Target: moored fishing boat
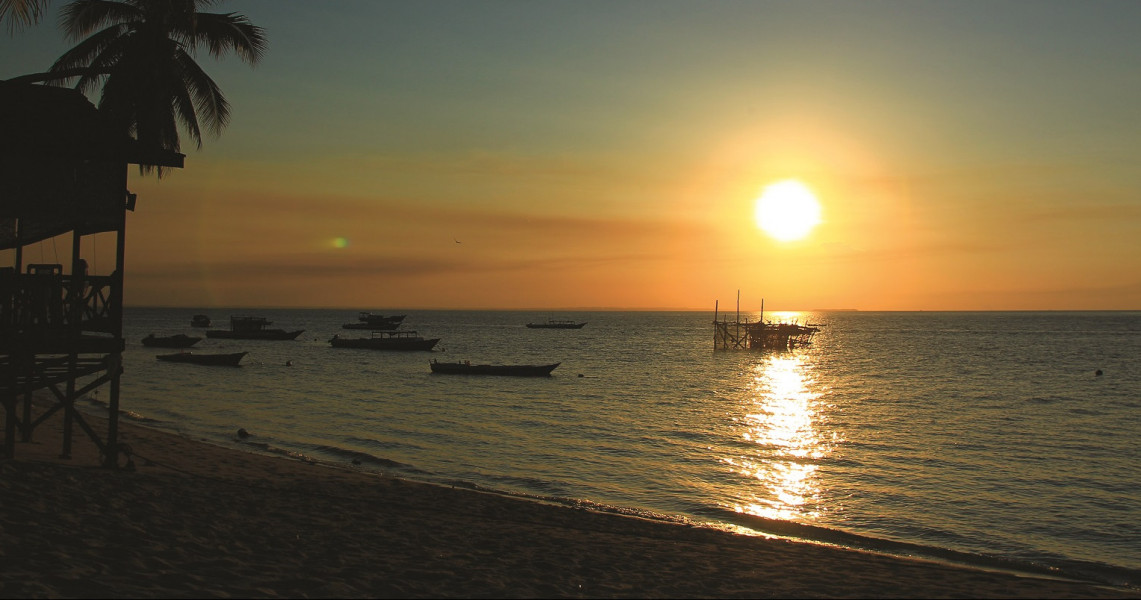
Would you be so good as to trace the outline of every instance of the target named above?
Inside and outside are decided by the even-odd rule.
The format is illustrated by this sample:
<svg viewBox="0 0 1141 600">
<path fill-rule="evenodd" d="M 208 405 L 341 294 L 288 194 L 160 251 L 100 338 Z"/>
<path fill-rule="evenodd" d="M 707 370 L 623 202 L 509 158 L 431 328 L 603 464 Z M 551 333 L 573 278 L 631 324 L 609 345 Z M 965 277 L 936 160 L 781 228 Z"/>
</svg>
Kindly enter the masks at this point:
<svg viewBox="0 0 1141 600">
<path fill-rule="evenodd" d="M 450 374 L 483 375 L 535 377 L 550 376 L 552 371 L 562 363 L 557 363 L 541 365 L 507 365 L 485 364 L 473 364 L 469 361 L 457 362 L 440 362 L 432 359 L 430 366 L 433 373 Z"/>
<path fill-rule="evenodd" d="M 144 346 L 151 347 L 184 348 L 192 346 L 203 339 L 201 337 L 193 336 L 189 336 L 182 334 L 177 334 L 170 336 L 156 336 L 152 333 L 140 341 Z"/>
<path fill-rule="evenodd" d="M 271 329 L 267 327 L 273 323 L 263 317 L 245 316 L 232 316 L 231 321 L 231 330 L 225 330 L 211 329 L 206 332 L 206 336 L 212 338 L 263 340 L 292 340 L 297 338 L 304 330 L 287 331 L 283 329 Z"/>
<path fill-rule="evenodd" d="M 188 363 L 213 366 L 240 366 L 240 361 L 248 352 L 231 353 L 221 354 L 197 354 L 189 352 L 164 355 L 156 355 L 156 359 L 168 362 L 175 362 Z"/>
<path fill-rule="evenodd" d="M 395 330 L 402 322 L 407 315 L 391 315 L 389 316 L 373 314 L 369 312 L 360 312 L 358 316 L 358 322 L 345 324 L 341 327 L 345 329 L 378 330 Z"/>
<path fill-rule="evenodd" d="M 439 342 L 440 338 L 433 338 L 427 339 L 420 336 L 414 331 L 373 331 L 370 338 L 342 338 L 335 334 L 329 342 L 333 347 L 344 348 L 360 348 L 380 350 L 419 351 L 429 351 Z"/>
<path fill-rule="evenodd" d="M 554 329 L 581 329 L 588 323 L 584 322 L 578 322 L 571 320 L 565 320 L 551 319 L 544 323 L 527 323 L 526 327 L 531 328 Z"/>
</svg>

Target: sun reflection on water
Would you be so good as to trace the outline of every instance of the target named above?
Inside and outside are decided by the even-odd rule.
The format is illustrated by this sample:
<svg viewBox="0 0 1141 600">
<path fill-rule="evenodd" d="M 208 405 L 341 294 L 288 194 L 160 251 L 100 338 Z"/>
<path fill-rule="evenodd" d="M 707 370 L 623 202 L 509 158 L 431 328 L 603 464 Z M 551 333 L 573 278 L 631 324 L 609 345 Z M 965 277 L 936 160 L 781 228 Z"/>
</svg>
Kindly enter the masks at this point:
<svg viewBox="0 0 1141 600">
<path fill-rule="evenodd" d="M 762 484 L 763 492 L 751 494 L 752 498 L 733 507 L 735 511 L 766 518 L 802 521 L 815 519 L 820 515 L 822 495 L 817 474 L 818 464 L 831 453 L 833 440 L 827 439 L 821 431 L 821 392 L 814 384 L 806 358 L 802 355 L 771 354 L 755 367 L 749 381 L 747 402 L 741 407 L 744 413 L 737 421 L 742 430 L 741 435 L 755 450 L 735 459 L 726 460 L 737 472 Z"/>
</svg>

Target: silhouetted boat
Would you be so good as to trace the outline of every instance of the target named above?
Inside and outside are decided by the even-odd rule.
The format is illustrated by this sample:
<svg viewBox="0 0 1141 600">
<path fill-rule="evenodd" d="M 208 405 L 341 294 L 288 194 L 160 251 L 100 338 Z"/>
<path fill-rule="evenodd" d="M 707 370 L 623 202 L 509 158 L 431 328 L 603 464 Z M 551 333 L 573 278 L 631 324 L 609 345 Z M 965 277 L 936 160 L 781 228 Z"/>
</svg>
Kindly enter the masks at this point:
<svg viewBox="0 0 1141 600">
<path fill-rule="evenodd" d="M 225 330 L 213 329 L 206 331 L 206 336 L 212 338 L 239 339 L 264 340 L 292 340 L 297 338 L 304 330 L 287 331 L 282 329 L 271 329 L 267 327 L 273 323 L 262 317 L 244 316 L 233 316 L 231 320 L 231 330 Z"/>
<path fill-rule="evenodd" d="M 544 323 L 527 323 L 525 327 L 532 328 L 557 329 L 581 329 L 588 323 L 584 322 L 579 323 L 572 320 L 561 320 L 551 319 Z"/>
<path fill-rule="evenodd" d="M 439 338 L 426 339 L 417 335 L 415 331 L 373 331 L 370 338 L 342 338 L 337 334 L 329 341 L 333 347 L 344 348 L 361 348 L 381 350 L 418 351 L 429 351 L 439 342 Z"/>
<path fill-rule="evenodd" d="M 144 346 L 153 347 L 182 348 L 186 348 L 192 346 L 201 340 L 201 337 L 189 336 L 182 334 L 178 334 L 170 336 L 156 336 L 152 333 L 140 341 Z"/>
<path fill-rule="evenodd" d="M 535 377 L 549 376 L 553 370 L 562 363 L 557 363 L 542 365 L 507 365 L 473 364 L 469 361 L 457 362 L 439 362 L 432 359 L 430 366 L 433 373 L 475 375 L 516 376 Z"/>
<path fill-rule="evenodd" d="M 224 354 L 196 354 L 188 352 L 164 355 L 156 355 L 157 359 L 162 361 L 188 363 L 213 366 L 238 366 L 242 358 L 249 353 L 245 352 Z"/>
<path fill-rule="evenodd" d="M 406 315 L 395 315 L 389 316 L 377 315 L 367 312 L 361 312 L 358 316 L 358 322 L 346 324 L 342 326 L 345 329 L 375 330 L 379 331 L 396 329 L 401 323 L 405 319 Z"/>
<path fill-rule="evenodd" d="M 207 315 L 201 314 L 197 314 L 192 317 L 191 322 L 191 326 L 195 327 L 199 327 L 206 328 L 211 327 L 211 319 Z"/>
</svg>

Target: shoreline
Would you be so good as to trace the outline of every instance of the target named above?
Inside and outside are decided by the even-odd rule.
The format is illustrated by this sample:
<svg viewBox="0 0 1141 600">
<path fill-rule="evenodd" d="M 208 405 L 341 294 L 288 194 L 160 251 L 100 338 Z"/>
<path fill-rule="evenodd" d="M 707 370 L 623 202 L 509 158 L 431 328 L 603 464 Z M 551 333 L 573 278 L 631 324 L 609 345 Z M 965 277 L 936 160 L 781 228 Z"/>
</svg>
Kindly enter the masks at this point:
<svg viewBox="0 0 1141 600">
<path fill-rule="evenodd" d="M 778 539 L 796 543 L 828 546 L 886 556 L 1030 577 L 1036 577 L 1123 589 L 1137 589 L 1139 572 L 1107 564 L 1071 560 L 1066 566 L 1056 566 L 909 542 L 874 537 L 807 523 L 779 520 L 738 513 L 710 519 L 689 515 L 658 512 L 634 506 L 602 503 L 571 497 L 542 495 L 528 492 L 499 489 L 464 480 L 433 479 L 414 467 L 357 451 L 325 448 L 325 455 L 301 453 L 260 442 L 252 435 L 247 439 L 233 435 L 228 446 L 224 439 L 208 440 L 202 437 L 201 442 L 228 450 L 308 462 L 336 469 L 342 469 L 376 477 L 391 478 L 446 487 L 470 489 L 477 492 L 537 502 L 560 507 L 626 516 L 671 524 L 707 528 L 739 535 Z M 182 437 L 188 437 L 170 428 L 148 427 Z M 106 410 L 106 404 L 90 399 L 92 406 Z M 149 419 L 128 421 L 146 427 Z"/>
<path fill-rule="evenodd" d="M 134 470 L 99 468 L 97 447 L 76 428 L 71 459 L 60 459 L 62 419 L 58 414 L 38 427 L 33 443 L 16 443 L 16 458 L 0 461 L 0 559 L 4 563 L 0 592 L 3 597 L 737 597 L 911 597 L 1136 598 L 1136 590 L 915 559 L 776 538 L 735 534 L 717 529 L 649 519 L 462 487 L 457 488 L 368 473 L 337 465 L 230 449 L 120 420 L 120 439 L 131 447 Z M 84 414 L 97 432 L 105 432 L 104 420 Z"/>
</svg>

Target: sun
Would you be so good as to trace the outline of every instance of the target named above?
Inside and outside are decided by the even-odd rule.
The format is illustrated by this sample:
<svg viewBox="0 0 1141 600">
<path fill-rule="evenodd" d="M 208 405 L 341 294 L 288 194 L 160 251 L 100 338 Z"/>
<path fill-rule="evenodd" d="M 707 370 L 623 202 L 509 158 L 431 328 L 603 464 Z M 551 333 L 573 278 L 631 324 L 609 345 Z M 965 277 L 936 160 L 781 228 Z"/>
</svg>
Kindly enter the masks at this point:
<svg viewBox="0 0 1141 600">
<path fill-rule="evenodd" d="M 821 210 L 820 205 L 811 190 L 801 182 L 794 180 L 786 180 L 767 185 L 755 204 L 755 219 L 758 227 L 772 237 L 781 241 L 792 241 L 804 238 L 821 222 Z"/>
</svg>

